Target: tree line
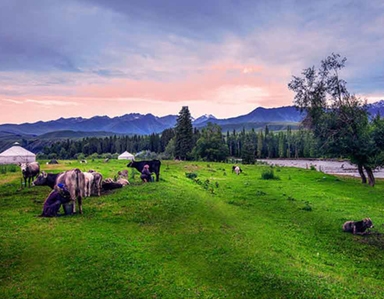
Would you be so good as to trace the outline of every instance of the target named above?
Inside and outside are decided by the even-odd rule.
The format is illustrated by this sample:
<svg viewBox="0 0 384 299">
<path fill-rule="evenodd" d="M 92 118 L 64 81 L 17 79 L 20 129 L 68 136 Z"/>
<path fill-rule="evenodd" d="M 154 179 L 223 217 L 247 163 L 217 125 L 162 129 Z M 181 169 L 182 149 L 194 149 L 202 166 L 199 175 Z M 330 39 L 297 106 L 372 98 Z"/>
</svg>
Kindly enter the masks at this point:
<svg viewBox="0 0 384 299">
<path fill-rule="evenodd" d="M 147 152 L 155 153 L 157 157 L 165 159 L 172 159 L 218 161 L 224 161 L 230 157 L 243 159 L 243 163 L 254 163 L 257 158 L 315 158 L 320 156 L 312 133 L 308 130 L 303 129 L 293 132 L 289 127 L 286 131 L 274 132 L 269 130 L 268 126 L 257 132 L 253 129 L 249 131 L 243 130 L 239 132 L 235 130 L 223 133 L 220 126 L 210 123 L 201 130 L 194 128 L 188 133 L 188 139 L 182 133 L 180 139 L 176 138 L 176 128 L 167 129 L 159 134 L 126 136 L 90 137 L 77 140 L 68 139 L 45 146 L 39 155 L 39 159 L 83 159 L 87 157 L 104 158 L 116 158 L 120 153 L 127 151 L 132 153 Z"/>
</svg>

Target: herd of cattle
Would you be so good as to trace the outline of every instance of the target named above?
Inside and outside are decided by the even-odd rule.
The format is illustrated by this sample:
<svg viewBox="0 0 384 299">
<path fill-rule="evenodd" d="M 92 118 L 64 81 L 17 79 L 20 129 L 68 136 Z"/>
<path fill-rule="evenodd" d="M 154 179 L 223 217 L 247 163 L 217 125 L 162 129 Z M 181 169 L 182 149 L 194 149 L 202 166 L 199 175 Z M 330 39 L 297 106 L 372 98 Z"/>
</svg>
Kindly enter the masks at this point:
<svg viewBox="0 0 384 299">
<path fill-rule="evenodd" d="M 128 170 L 119 171 L 115 180 L 108 178 L 103 180 L 102 174 L 93 170 L 89 170 L 88 172 L 83 172 L 77 168 L 56 174 L 54 173 L 47 173 L 44 171 L 40 171 L 40 166 L 38 162 L 32 162 L 28 163 L 22 163 L 20 164 L 25 186 L 31 186 L 31 181 L 33 186 L 49 186 L 52 190 L 59 184 L 63 184 L 69 192 L 70 194 L 72 205 L 72 213 L 76 213 L 76 199 L 78 205 L 79 213 L 82 213 L 82 198 L 94 195 L 100 196 L 102 190 L 110 190 L 129 185 L 128 176 Z M 127 167 L 131 167 L 136 169 L 141 173 L 145 165 L 149 165 L 149 171 L 155 174 L 157 182 L 159 179 L 161 162 L 158 160 L 152 160 L 150 161 L 133 161 L 127 164 Z M 233 166 L 232 171 L 238 175 L 243 171 L 237 166 Z"/>
<path fill-rule="evenodd" d="M 72 213 L 76 213 L 76 199 L 78 205 L 79 213 L 82 213 L 82 198 L 94 195 L 100 196 L 102 190 L 109 190 L 123 187 L 124 186 L 129 185 L 128 176 L 128 171 L 126 170 L 119 171 L 116 180 L 108 178 L 104 180 L 102 174 L 93 170 L 89 170 L 88 172 L 83 172 L 77 168 L 56 174 L 43 171 L 40 172 L 40 166 L 38 162 L 32 162 L 28 163 L 22 163 L 20 164 L 25 186 L 31 186 L 31 181 L 33 186 L 48 186 L 53 190 L 57 184 L 64 184 L 67 190 L 69 191 L 72 203 Z M 127 167 L 131 167 L 136 169 L 141 173 L 145 165 L 149 165 L 150 172 L 154 173 L 156 176 L 156 181 L 159 181 L 160 168 L 161 162 L 158 160 L 153 160 L 149 161 L 141 161 L 139 162 L 133 161 L 127 164 Z"/>
</svg>

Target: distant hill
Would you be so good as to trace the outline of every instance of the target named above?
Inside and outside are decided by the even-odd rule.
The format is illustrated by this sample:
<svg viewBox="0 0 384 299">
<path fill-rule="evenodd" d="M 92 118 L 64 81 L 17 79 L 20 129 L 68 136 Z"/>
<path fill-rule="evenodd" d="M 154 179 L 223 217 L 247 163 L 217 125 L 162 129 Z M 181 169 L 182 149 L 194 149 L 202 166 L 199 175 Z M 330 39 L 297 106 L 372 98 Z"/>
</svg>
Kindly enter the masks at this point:
<svg viewBox="0 0 384 299">
<path fill-rule="evenodd" d="M 132 113 L 116 117 L 111 118 L 107 116 L 96 116 L 88 119 L 80 117 L 76 118 L 62 118 L 55 120 L 45 122 L 41 121 L 34 123 L 12 124 L 6 124 L 0 125 L 0 152 L 9 147 L 13 142 L 25 140 L 29 144 L 28 148 L 38 150 L 45 144 L 49 144 L 57 140 L 66 139 L 74 139 L 88 137 L 102 137 L 114 135 L 148 135 L 154 133 L 160 133 L 166 129 L 174 127 L 177 121 L 177 115 L 170 115 L 162 117 L 158 117 L 151 114 L 147 114 Z M 235 117 L 224 119 L 218 119 L 212 115 L 204 115 L 193 120 L 193 126 L 199 128 L 205 127 L 210 122 L 221 125 L 223 132 L 237 130 L 235 131 L 255 129 L 257 131 L 265 128 L 266 124 L 272 131 L 285 130 L 289 126 L 293 129 L 297 128 L 304 115 L 297 110 L 294 106 L 284 106 L 286 107 L 268 108 L 259 107 L 247 114 Z M 379 114 L 384 116 L 384 100 L 367 105 L 368 111 L 372 116 Z"/>
<path fill-rule="evenodd" d="M 170 115 L 162 117 L 158 117 L 151 114 L 144 115 L 136 113 L 132 113 L 117 117 L 111 118 L 107 116 L 96 116 L 88 119 L 80 117 L 76 118 L 61 118 L 56 120 L 44 122 L 40 121 L 35 123 L 13 124 L 6 124 L 0 125 L 0 131 L 10 134 L 31 135 L 41 136 L 48 133 L 57 132 L 62 132 L 53 134 L 58 137 L 66 132 L 87 132 L 88 135 L 94 132 L 100 133 L 133 135 L 133 134 L 144 135 L 155 133 L 160 133 L 166 129 L 174 127 L 177 120 L 178 115 Z M 292 106 L 287 107 L 273 108 L 258 108 L 248 114 L 241 116 L 225 119 L 218 119 L 212 115 L 204 115 L 194 120 L 193 125 L 200 128 L 206 126 L 208 122 L 216 123 L 229 129 L 233 127 L 244 126 L 249 127 L 248 124 L 252 124 L 277 122 L 281 123 L 284 122 L 295 123 L 300 122 L 303 116 Z M 76 133 L 80 136 L 83 133 Z"/>
</svg>

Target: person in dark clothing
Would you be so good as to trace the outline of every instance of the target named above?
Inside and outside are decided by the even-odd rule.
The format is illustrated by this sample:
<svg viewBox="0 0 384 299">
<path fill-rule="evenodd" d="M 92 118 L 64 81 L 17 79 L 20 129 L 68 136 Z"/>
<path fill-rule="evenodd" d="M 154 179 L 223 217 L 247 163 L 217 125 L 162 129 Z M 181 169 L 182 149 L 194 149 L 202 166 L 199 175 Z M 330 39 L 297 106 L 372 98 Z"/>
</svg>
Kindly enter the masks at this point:
<svg viewBox="0 0 384 299">
<path fill-rule="evenodd" d="M 141 173 L 140 179 L 141 178 L 143 182 L 152 182 L 153 178 L 152 180 L 152 174 L 149 170 L 149 165 L 145 164 L 143 169 Z"/>
<path fill-rule="evenodd" d="M 62 204 L 68 203 L 71 200 L 69 191 L 66 189 L 64 184 L 58 184 L 51 192 L 45 201 L 43 207 L 43 211 L 40 217 L 54 217 L 58 216 L 58 212 Z"/>
</svg>

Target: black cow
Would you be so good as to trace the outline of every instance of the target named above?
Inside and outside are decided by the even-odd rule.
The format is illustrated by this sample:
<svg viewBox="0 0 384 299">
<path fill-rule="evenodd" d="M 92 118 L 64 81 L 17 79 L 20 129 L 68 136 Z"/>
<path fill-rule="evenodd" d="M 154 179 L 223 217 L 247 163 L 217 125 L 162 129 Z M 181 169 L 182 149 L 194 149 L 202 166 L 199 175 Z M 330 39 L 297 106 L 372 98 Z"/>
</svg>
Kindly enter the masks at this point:
<svg viewBox="0 0 384 299">
<path fill-rule="evenodd" d="M 56 184 L 57 177 L 62 173 L 57 174 L 49 173 L 42 171 L 33 182 L 32 184 L 35 186 L 48 186 L 52 189 L 54 189 L 54 187 Z"/>
<path fill-rule="evenodd" d="M 24 180 L 24 185 L 26 186 L 28 180 L 28 185 L 30 188 L 31 183 L 31 179 L 32 181 L 36 175 L 37 176 L 40 172 L 40 166 L 38 162 L 32 162 L 28 163 L 20 163 L 20 165 L 22 173 Z"/>
<path fill-rule="evenodd" d="M 156 181 L 159 181 L 160 170 L 161 162 L 158 160 L 153 160 L 149 161 L 133 161 L 127 164 L 127 167 L 132 167 L 136 169 L 141 173 L 144 167 L 144 165 L 149 165 L 149 171 L 155 173 L 156 177 Z"/>
</svg>

